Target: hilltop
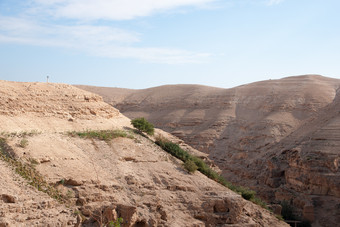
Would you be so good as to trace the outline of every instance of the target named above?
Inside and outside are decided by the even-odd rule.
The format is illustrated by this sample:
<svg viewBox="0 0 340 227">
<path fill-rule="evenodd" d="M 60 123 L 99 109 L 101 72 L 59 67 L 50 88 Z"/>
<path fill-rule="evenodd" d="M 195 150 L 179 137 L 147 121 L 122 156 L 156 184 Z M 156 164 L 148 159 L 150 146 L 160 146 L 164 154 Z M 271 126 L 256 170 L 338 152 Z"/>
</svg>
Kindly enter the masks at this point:
<svg viewBox="0 0 340 227">
<path fill-rule="evenodd" d="M 129 118 L 144 116 L 158 127 L 177 136 L 193 147 L 206 153 L 222 171 L 223 175 L 229 180 L 237 184 L 251 187 L 266 200 L 270 202 L 289 201 L 297 210 L 302 217 L 312 221 L 314 226 L 336 226 L 340 219 L 339 207 L 340 201 L 340 175 L 339 166 L 340 154 L 337 148 L 340 142 L 338 135 L 340 130 L 338 115 L 340 107 L 338 90 L 340 86 L 340 80 L 325 77 L 318 75 L 303 75 L 274 80 L 270 80 L 253 83 L 229 89 L 216 88 L 197 85 L 170 85 L 146 89 L 138 90 L 83 86 L 77 87 L 102 95 L 105 101 L 118 109 Z"/>
<path fill-rule="evenodd" d="M 0 184 L 0 226 L 98 226 L 120 218 L 124 219 L 123 226 L 287 226 L 284 222 L 280 221 L 270 212 L 244 199 L 239 195 L 198 172 L 191 174 L 184 169 L 181 161 L 168 154 L 149 139 L 135 133 L 130 124 L 130 120 L 113 107 L 103 102 L 102 97 L 65 84 L 39 83 L 25 83 L 0 81 L 1 102 L 0 125 L 0 170 L 2 177 Z M 159 129 L 156 133 L 170 139 L 180 141 Z M 106 137 L 101 140 L 98 135 L 106 135 L 113 134 L 113 138 Z"/>
</svg>

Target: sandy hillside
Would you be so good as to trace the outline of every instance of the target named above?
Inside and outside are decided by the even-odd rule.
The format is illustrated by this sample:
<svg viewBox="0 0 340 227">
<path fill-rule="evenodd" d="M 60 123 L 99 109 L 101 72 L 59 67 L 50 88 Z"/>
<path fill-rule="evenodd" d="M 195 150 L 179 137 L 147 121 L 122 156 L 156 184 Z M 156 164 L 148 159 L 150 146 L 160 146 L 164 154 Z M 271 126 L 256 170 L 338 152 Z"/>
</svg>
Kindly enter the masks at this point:
<svg viewBox="0 0 340 227">
<path fill-rule="evenodd" d="M 340 152 L 336 149 L 338 141 L 337 133 L 340 129 L 337 122 L 339 80 L 316 75 L 307 75 L 274 80 L 263 81 L 228 89 L 215 88 L 196 85 L 172 85 L 140 90 L 134 90 L 78 86 L 83 89 L 95 92 L 103 97 L 105 101 L 119 109 L 122 113 L 131 118 L 144 116 L 158 127 L 177 136 L 200 151 L 206 152 L 209 156 L 223 171 L 224 176 L 236 183 L 252 187 L 266 200 L 274 202 L 288 200 L 296 207 L 301 216 L 314 222 L 314 226 L 331 226 L 339 222 L 340 216 L 338 206 L 340 197 L 339 192 L 340 188 L 338 163 L 340 158 Z M 115 95 L 119 95 L 119 99 L 115 99 Z"/>
<path fill-rule="evenodd" d="M 124 219 L 124 226 L 287 226 L 268 211 L 244 199 L 240 196 L 198 172 L 191 174 L 184 170 L 181 162 L 162 150 L 150 140 L 131 131 L 130 121 L 116 109 L 102 101 L 101 97 L 64 84 L 22 83 L 0 81 L 1 103 L 0 122 L 1 148 L 0 170 L 2 177 L 0 184 L 0 226 L 96 226 L 100 223 L 105 224 L 120 217 Z M 125 133 L 128 137 L 119 137 L 107 141 L 81 138 L 75 134 L 69 134 L 70 131 L 99 130 L 117 130 L 120 134 Z M 34 178 L 25 179 L 16 173 L 21 172 Z M 156 131 L 166 137 L 166 132 Z"/>
</svg>

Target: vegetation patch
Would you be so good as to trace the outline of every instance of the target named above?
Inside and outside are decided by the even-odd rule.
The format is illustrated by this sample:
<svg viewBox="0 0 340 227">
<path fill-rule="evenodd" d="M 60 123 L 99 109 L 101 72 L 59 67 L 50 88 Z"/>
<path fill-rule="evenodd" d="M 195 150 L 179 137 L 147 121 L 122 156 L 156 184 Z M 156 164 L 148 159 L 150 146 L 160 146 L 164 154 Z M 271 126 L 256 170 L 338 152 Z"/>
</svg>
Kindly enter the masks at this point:
<svg viewBox="0 0 340 227">
<path fill-rule="evenodd" d="M 188 161 L 185 161 L 184 165 L 185 169 L 187 169 L 190 173 L 194 173 L 198 168 L 196 164 L 191 160 L 186 160 Z"/>
<path fill-rule="evenodd" d="M 144 132 L 150 135 L 153 135 L 154 133 L 154 125 L 146 120 L 146 119 L 142 117 L 143 118 L 138 118 L 131 120 L 131 124 L 137 129 L 141 132 Z"/>
<path fill-rule="evenodd" d="M 113 139 L 115 138 L 122 137 L 133 139 L 134 139 L 133 135 L 130 134 L 125 131 L 121 130 L 86 130 L 88 131 L 78 132 L 74 131 L 70 132 L 68 132 L 68 135 L 73 136 L 78 136 L 82 138 L 89 138 L 102 140 L 108 142 Z"/>
<path fill-rule="evenodd" d="M 167 152 L 183 161 L 186 169 L 191 172 L 187 167 L 187 166 L 192 170 L 194 170 L 196 165 L 198 171 L 199 171 L 211 179 L 225 186 L 241 195 L 245 199 L 249 200 L 263 207 L 264 208 L 268 209 L 266 203 L 259 198 L 255 196 L 255 191 L 246 188 L 241 186 L 236 186 L 231 183 L 227 181 L 219 174 L 208 166 L 202 159 L 197 157 L 190 154 L 186 151 L 182 149 L 179 145 L 170 141 L 159 138 L 156 140 L 156 144 L 160 146 L 164 150 Z"/>
<path fill-rule="evenodd" d="M 25 138 L 24 138 L 20 140 L 19 145 L 20 147 L 24 148 L 28 146 L 28 140 Z"/>
<path fill-rule="evenodd" d="M 121 226 L 123 222 L 123 218 L 119 217 L 116 221 L 110 221 L 108 224 L 109 227 L 121 227 Z"/>
<path fill-rule="evenodd" d="M 35 169 L 33 164 L 29 163 L 25 163 L 17 159 L 16 159 L 11 155 L 9 154 L 13 153 L 11 147 L 7 145 L 6 140 L 5 138 L 0 138 L 0 159 L 6 162 L 11 166 L 13 167 L 16 173 L 28 181 L 30 185 L 47 194 L 51 197 L 59 201 L 60 202 L 65 202 L 65 200 L 62 196 L 60 192 L 53 186 L 46 182 L 41 174 Z"/>
<path fill-rule="evenodd" d="M 32 130 L 30 131 L 13 132 L 1 132 L 0 135 L 7 138 L 8 137 L 14 137 L 23 138 L 30 137 L 41 134 L 42 133 L 36 130 Z"/>
</svg>

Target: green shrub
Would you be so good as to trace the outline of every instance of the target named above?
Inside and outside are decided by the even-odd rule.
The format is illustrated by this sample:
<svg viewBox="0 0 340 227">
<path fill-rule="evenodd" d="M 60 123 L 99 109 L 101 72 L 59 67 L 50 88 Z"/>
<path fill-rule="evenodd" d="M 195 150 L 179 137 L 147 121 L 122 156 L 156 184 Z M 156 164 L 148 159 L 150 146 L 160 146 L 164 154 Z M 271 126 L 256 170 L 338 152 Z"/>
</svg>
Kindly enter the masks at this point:
<svg viewBox="0 0 340 227">
<path fill-rule="evenodd" d="M 208 166 L 202 159 L 197 157 L 190 154 L 186 151 L 182 149 L 179 145 L 169 141 L 162 139 L 157 139 L 155 143 L 161 147 L 161 148 L 167 152 L 183 161 L 186 169 L 186 165 L 190 165 L 194 164 L 197 168 L 198 172 L 199 171 L 211 179 L 236 192 L 241 195 L 244 199 L 249 200 L 263 207 L 263 208 L 267 208 L 266 204 L 260 199 L 255 196 L 256 195 L 255 191 L 246 188 L 241 186 L 236 186 L 225 180 L 224 177 L 219 174 Z"/>
<path fill-rule="evenodd" d="M 255 191 L 243 188 L 244 187 L 239 187 L 239 191 L 244 199 L 249 200 L 251 200 L 255 198 Z"/>
<path fill-rule="evenodd" d="M 196 164 L 191 160 L 187 160 L 184 164 L 184 166 L 190 173 L 194 173 L 198 168 Z"/>
<path fill-rule="evenodd" d="M 143 118 L 138 118 L 131 120 L 131 124 L 137 129 L 142 132 L 146 132 L 147 134 L 152 135 L 154 134 L 154 125 L 146 120 L 146 119 L 142 117 Z"/>
<path fill-rule="evenodd" d="M 259 198 L 255 196 L 251 201 L 256 204 L 268 210 L 270 209 L 268 208 L 266 203 Z"/>
<path fill-rule="evenodd" d="M 110 221 L 108 224 L 109 227 L 121 227 L 121 226 L 123 222 L 123 218 L 119 217 L 116 221 Z"/>
</svg>

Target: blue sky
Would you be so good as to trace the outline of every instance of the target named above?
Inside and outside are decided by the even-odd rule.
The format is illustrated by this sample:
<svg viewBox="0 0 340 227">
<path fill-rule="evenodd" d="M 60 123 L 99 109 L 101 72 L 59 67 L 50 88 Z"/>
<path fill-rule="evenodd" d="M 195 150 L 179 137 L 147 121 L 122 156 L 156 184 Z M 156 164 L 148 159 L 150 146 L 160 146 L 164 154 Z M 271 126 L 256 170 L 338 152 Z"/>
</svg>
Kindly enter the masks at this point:
<svg viewBox="0 0 340 227">
<path fill-rule="evenodd" d="M 307 74 L 319 74 L 340 79 L 340 1 L 334 0 L 110 0 L 0 0 L 0 79 L 16 81 L 45 81 L 48 75 L 51 82 L 130 88 L 144 88 L 168 84 L 200 84 L 228 88 L 255 81 L 280 78 L 288 76 Z"/>
</svg>

